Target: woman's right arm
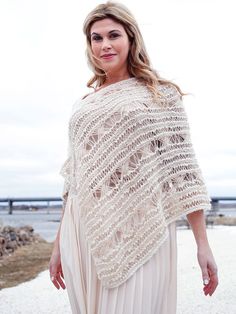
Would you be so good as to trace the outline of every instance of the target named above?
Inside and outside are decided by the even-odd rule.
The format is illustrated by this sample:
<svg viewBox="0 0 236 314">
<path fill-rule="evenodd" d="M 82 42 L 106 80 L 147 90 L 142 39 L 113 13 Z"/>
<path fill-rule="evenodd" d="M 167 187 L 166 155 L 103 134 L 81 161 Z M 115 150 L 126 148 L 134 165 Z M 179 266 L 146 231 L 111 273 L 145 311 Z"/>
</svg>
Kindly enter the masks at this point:
<svg viewBox="0 0 236 314">
<path fill-rule="evenodd" d="M 62 208 L 62 213 L 60 221 L 60 223 L 56 237 L 56 238 L 54 242 L 54 248 L 59 250 L 60 249 L 59 244 L 60 238 L 60 234 L 61 226 L 63 218 L 66 205 L 68 194 L 68 192 L 64 192 L 66 193 L 63 193 L 63 198 L 62 196 L 63 201 Z"/>
<path fill-rule="evenodd" d="M 64 210 L 63 210 L 61 218 L 60 223 L 56 237 L 55 241 L 54 242 L 54 249 L 59 249 L 60 234 L 61 225 L 64 214 Z"/>
<path fill-rule="evenodd" d="M 60 234 L 61 226 L 63 218 L 67 200 L 68 194 L 68 192 L 64 193 L 63 194 L 63 202 L 61 219 L 60 223 L 54 244 L 49 264 L 49 268 L 50 276 L 51 280 L 56 288 L 59 289 L 60 285 L 63 289 L 65 289 L 65 285 L 62 279 L 63 278 L 64 280 L 64 276 L 61 263 L 60 244 Z"/>
</svg>

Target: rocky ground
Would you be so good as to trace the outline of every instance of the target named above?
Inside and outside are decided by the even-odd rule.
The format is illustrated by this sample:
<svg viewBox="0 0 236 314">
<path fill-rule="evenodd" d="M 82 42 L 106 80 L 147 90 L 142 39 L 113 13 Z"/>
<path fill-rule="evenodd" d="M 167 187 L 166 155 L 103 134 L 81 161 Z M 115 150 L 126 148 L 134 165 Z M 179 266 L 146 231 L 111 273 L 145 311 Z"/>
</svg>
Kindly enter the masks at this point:
<svg viewBox="0 0 236 314">
<path fill-rule="evenodd" d="M 34 278 L 38 275 L 38 273 L 48 268 L 48 266 L 53 244 L 48 242 L 42 238 L 39 234 L 35 234 L 32 226 L 28 225 L 20 227 L 14 227 L 7 225 L 5 226 L 0 226 L 0 289 L 14 286 L 18 284 Z"/>
<path fill-rule="evenodd" d="M 14 253 L 4 257 L 5 258 L 0 259 L 0 289 L 11 287 L 15 286 L 26 281 L 31 280 L 37 276 L 41 272 L 49 268 L 48 266 L 51 254 L 53 244 L 46 242 L 38 242 L 23 246 L 17 249 Z"/>
</svg>

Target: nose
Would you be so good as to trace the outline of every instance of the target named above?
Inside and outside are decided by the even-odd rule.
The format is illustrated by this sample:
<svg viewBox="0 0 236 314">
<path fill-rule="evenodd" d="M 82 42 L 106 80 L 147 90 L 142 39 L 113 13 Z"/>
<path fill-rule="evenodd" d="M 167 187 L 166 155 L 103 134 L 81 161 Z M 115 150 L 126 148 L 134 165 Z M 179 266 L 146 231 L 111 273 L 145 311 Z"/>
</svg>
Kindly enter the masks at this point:
<svg viewBox="0 0 236 314">
<path fill-rule="evenodd" d="M 103 42 L 102 43 L 102 48 L 103 50 L 110 49 L 111 48 L 111 44 L 109 39 L 108 38 L 104 38 Z"/>
</svg>

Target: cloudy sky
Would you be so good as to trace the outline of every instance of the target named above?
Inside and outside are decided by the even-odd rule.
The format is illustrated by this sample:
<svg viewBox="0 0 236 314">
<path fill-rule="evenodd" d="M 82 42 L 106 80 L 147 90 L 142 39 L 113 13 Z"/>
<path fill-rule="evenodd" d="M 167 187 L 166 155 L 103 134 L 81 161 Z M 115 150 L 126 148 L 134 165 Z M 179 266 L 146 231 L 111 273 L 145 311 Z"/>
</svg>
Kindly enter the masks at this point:
<svg viewBox="0 0 236 314">
<path fill-rule="evenodd" d="M 91 76 L 85 56 L 85 39 L 81 28 L 86 15 L 101 1 L 89 1 L 83 3 L 78 0 L 0 0 L 0 120 L 0 152 L 0 197 L 21 196 L 61 196 L 63 179 L 59 174 L 60 167 L 66 158 L 67 150 L 67 126 L 72 107 L 75 101 L 91 90 L 86 88 L 86 83 Z M 133 13 L 138 21 L 153 66 L 161 76 L 172 80 L 180 86 L 182 90 L 192 94 L 183 99 L 188 114 L 195 151 L 211 196 L 236 196 L 236 163 L 235 120 L 236 106 L 234 97 L 236 65 L 235 59 L 236 51 L 234 43 L 236 23 L 232 0 L 207 0 L 195 1 L 191 0 L 139 1 L 122 1 Z"/>
</svg>

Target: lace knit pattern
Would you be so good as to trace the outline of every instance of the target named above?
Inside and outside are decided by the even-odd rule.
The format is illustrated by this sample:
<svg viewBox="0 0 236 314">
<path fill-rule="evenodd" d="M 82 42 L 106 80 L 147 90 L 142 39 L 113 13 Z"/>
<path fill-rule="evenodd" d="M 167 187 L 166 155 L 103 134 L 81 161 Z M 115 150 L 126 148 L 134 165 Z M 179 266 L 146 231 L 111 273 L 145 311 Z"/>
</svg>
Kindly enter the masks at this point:
<svg viewBox="0 0 236 314">
<path fill-rule="evenodd" d="M 131 78 L 112 84 L 79 100 L 74 104 L 69 122 L 69 154 L 59 173 L 65 178 L 63 197 L 65 203 L 69 192 L 69 197 L 77 197 L 80 208 L 80 218 L 85 227 L 87 240 L 90 246 L 98 277 L 106 288 L 116 287 L 127 280 L 131 275 L 155 253 L 168 236 L 168 224 L 185 214 L 201 209 L 206 210 L 211 210 L 211 200 L 208 194 L 201 171 L 199 167 L 191 141 L 189 126 L 185 109 L 177 89 L 169 84 L 157 86 L 162 94 L 158 102 L 153 102 L 151 94 L 147 87 L 135 78 Z"/>
</svg>

